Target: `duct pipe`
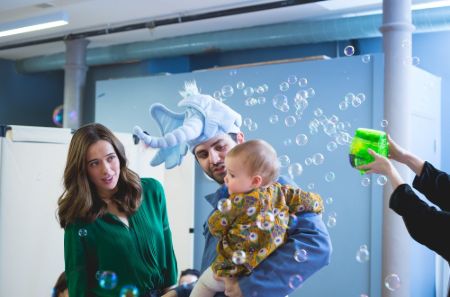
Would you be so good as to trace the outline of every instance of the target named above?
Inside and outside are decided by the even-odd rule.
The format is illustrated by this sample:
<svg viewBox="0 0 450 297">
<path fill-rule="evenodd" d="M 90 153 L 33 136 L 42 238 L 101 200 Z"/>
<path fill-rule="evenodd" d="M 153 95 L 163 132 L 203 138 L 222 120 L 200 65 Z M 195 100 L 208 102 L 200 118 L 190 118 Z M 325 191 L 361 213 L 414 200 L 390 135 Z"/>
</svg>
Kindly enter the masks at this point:
<svg viewBox="0 0 450 297">
<path fill-rule="evenodd" d="M 84 39 L 65 40 L 66 50 L 66 55 L 65 60 L 67 61 L 64 67 L 65 71 L 64 100 L 63 127 L 66 128 L 78 129 L 80 127 L 82 118 L 82 105 L 84 90 L 86 79 L 87 66 L 86 65 L 86 48 L 89 42 L 88 40 Z"/>
<path fill-rule="evenodd" d="M 388 124 L 387 131 L 399 145 L 406 148 L 410 147 L 411 124 L 410 122 L 411 106 L 409 102 L 411 98 L 412 56 L 412 32 L 414 28 L 411 21 L 411 0 L 383 0 L 383 24 L 380 29 L 383 35 L 384 61 L 384 114 Z M 382 296 L 408 297 L 412 295 L 410 283 L 411 272 L 409 268 L 410 264 L 410 238 L 401 217 L 394 213 L 389 207 L 389 200 L 393 190 L 392 187 L 384 187 L 383 223 L 382 272 Z M 409 171 L 406 167 L 395 164 L 401 176 L 408 180 Z M 389 282 L 396 282 L 395 274 L 399 277 L 400 283 L 390 283 L 395 292 L 388 289 Z M 397 284 L 401 287 L 396 288 Z"/>
<path fill-rule="evenodd" d="M 89 49 L 87 53 L 87 65 L 92 66 L 155 58 L 198 54 L 203 52 L 240 50 L 313 43 L 376 37 L 380 36 L 379 29 L 382 23 L 381 15 L 362 16 L 334 19 L 329 19 L 308 22 L 300 21 L 221 31 L 189 35 L 144 42 L 140 42 L 104 47 Z M 444 30 L 450 30 L 450 7 L 414 11 L 414 22 L 417 28 L 417 32 L 424 32 Z M 24 59 L 15 63 L 19 72 L 35 72 L 61 69 L 65 62 L 63 53 Z"/>
<path fill-rule="evenodd" d="M 364 16 L 306 22 L 293 22 L 222 31 L 189 35 L 144 42 L 140 42 L 104 47 L 89 49 L 87 53 L 87 65 L 92 66 L 155 58 L 179 56 L 197 54 L 213 50 L 220 51 L 226 51 L 313 43 L 375 37 L 380 37 L 379 29 L 382 23 L 381 15 Z M 425 32 L 445 30 L 450 30 L 450 7 L 438 8 L 414 11 L 413 19 L 417 29 L 416 32 Z M 61 69 L 65 62 L 63 53 L 55 54 L 24 59 L 15 63 L 19 72 L 35 72 Z"/>
</svg>

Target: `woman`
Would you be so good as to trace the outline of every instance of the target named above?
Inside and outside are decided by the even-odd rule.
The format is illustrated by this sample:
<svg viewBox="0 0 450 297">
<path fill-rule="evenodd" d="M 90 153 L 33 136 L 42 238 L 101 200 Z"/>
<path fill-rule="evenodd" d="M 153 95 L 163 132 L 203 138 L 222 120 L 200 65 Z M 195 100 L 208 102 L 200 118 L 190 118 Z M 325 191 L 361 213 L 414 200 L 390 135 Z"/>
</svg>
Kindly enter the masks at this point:
<svg viewBox="0 0 450 297">
<path fill-rule="evenodd" d="M 58 216 L 61 227 L 65 229 L 65 269 L 70 296 L 136 296 L 159 296 L 177 282 L 177 268 L 167 216 L 164 191 L 160 183 L 154 179 L 148 178 L 140 179 L 136 173 L 127 168 L 127 161 L 123 146 L 110 130 L 100 124 L 94 123 L 81 127 L 74 133 L 70 145 L 64 175 L 64 184 L 65 190 L 58 201 Z"/>
<path fill-rule="evenodd" d="M 431 164 L 399 146 L 388 135 L 389 147 L 389 156 L 390 158 L 408 166 L 416 175 L 413 183 L 413 187 L 423 194 L 431 202 L 441 209 L 438 209 L 421 200 L 407 183 L 406 184 L 390 160 L 382 156 L 371 150 L 368 151 L 376 160 L 366 165 L 362 165 L 357 169 L 368 170 L 367 173 L 376 173 L 386 175 L 390 181 L 394 190 L 390 198 L 389 207 L 402 217 L 409 233 L 416 241 L 426 246 L 441 256 L 450 264 L 450 250 L 447 237 L 435 230 L 450 230 L 450 175 L 437 169 Z M 450 287 L 446 296 L 450 297 Z"/>
</svg>

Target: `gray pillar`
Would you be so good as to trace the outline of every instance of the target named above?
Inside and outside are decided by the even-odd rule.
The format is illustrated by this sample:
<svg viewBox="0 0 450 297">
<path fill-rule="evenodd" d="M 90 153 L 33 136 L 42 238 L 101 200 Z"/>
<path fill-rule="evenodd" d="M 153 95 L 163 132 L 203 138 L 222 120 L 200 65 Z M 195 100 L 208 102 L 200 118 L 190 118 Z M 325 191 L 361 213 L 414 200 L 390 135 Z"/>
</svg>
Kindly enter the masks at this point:
<svg viewBox="0 0 450 297">
<path fill-rule="evenodd" d="M 406 148 L 410 148 L 411 122 L 411 77 L 412 35 L 413 27 L 411 17 L 411 0 L 383 0 L 383 23 L 381 30 L 383 35 L 384 59 L 384 116 L 388 122 L 387 131 L 398 144 Z M 393 188 L 387 185 L 384 190 L 383 225 L 382 295 L 383 296 L 407 297 L 411 296 L 410 291 L 410 237 L 401 218 L 389 208 L 389 199 Z M 400 287 L 391 292 L 384 283 L 387 276 L 397 274 L 400 280 Z M 407 182 L 411 173 L 406 167 L 395 164 L 401 175 Z"/>
<path fill-rule="evenodd" d="M 86 73 L 88 68 L 86 64 L 86 49 L 89 41 L 84 39 L 77 39 L 73 40 L 65 40 L 66 50 L 65 59 L 66 61 L 64 69 L 65 69 L 64 101 L 63 128 L 69 128 L 76 129 L 80 127 L 82 118 L 82 105 L 83 101 L 86 77 Z"/>
</svg>

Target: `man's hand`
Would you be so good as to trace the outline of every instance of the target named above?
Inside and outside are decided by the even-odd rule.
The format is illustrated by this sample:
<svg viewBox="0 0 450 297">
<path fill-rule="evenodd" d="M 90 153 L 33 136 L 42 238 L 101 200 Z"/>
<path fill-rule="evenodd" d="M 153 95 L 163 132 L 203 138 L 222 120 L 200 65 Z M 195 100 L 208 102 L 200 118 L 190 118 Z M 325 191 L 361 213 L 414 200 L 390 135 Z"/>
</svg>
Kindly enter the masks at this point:
<svg viewBox="0 0 450 297">
<path fill-rule="evenodd" d="M 225 295 L 229 297 L 243 297 L 242 293 L 240 289 L 238 281 L 236 277 L 223 277 L 220 279 L 224 282 L 225 286 Z"/>
</svg>

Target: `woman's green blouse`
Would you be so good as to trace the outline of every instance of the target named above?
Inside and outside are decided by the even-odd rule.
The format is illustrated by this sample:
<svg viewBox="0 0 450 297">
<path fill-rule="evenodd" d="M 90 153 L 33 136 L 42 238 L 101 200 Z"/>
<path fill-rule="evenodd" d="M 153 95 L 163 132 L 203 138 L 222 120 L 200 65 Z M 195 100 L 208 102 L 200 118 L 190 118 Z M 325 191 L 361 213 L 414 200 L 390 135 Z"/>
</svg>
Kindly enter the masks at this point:
<svg viewBox="0 0 450 297">
<path fill-rule="evenodd" d="M 65 230 L 64 248 L 65 252 L 65 268 L 70 296 L 82 297 L 89 296 L 119 296 L 122 289 L 127 286 L 136 286 L 140 293 L 154 289 L 164 289 L 176 283 L 177 273 L 177 265 L 172 244 L 172 239 L 167 216 L 165 196 L 162 186 L 157 180 L 149 178 L 142 178 L 142 203 L 138 210 L 132 215 L 128 217 L 129 228 L 115 216 L 109 213 L 90 223 L 78 221 L 67 226 Z"/>
</svg>

